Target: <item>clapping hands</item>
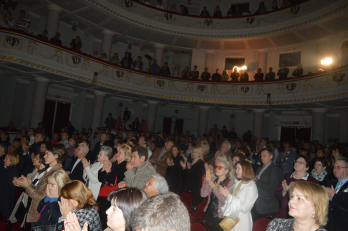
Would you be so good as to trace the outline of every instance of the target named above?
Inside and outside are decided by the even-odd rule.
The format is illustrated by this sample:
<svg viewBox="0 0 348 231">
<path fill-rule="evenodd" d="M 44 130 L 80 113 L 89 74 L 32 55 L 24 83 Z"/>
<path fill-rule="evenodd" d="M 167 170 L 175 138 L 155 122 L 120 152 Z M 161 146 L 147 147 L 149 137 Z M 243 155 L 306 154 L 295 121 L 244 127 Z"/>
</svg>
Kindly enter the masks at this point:
<svg viewBox="0 0 348 231">
<path fill-rule="evenodd" d="M 81 229 L 78 219 L 75 213 L 69 212 L 66 217 L 66 220 L 64 222 L 64 227 L 65 231 L 88 231 L 88 221 L 85 222 L 83 228 Z"/>
</svg>

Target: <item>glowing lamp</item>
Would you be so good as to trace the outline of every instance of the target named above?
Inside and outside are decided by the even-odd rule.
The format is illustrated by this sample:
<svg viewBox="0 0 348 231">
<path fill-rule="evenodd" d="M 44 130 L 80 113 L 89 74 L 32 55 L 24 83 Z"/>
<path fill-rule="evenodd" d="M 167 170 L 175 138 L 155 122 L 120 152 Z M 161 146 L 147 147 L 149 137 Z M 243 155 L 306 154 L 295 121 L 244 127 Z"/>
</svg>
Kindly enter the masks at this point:
<svg viewBox="0 0 348 231">
<path fill-rule="evenodd" d="M 246 70 L 247 68 L 247 66 L 242 66 L 242 70 Z"/>
<path fill-rule="evenodd" d="M 332 58 L 327 58 L 322 60 L 321 59 L 321 64 L 324 65 L 331 65 L 333 62 Z"/>
</svg>

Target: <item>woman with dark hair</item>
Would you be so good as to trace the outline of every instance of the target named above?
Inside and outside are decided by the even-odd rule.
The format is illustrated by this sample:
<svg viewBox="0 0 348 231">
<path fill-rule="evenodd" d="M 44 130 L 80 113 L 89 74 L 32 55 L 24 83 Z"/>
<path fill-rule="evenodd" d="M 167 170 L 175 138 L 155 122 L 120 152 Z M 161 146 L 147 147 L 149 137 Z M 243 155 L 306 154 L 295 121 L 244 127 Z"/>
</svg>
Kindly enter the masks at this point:
<svg viewBox="0 0 348 231">
<path fill-rule="evenodd" d="M 30 178 L 22 176 L 16 180 L 16 186 L 24 188 L 26 193 L 32 200 L 29 209 L 27 217 L 27 223 L 31 223 L 32 227 L 35 226 L 39 214 L 37 210 L 39 204 L 42 199 L 46 197 L 46 192 L 47 180 L 54 172 L 58 170 L 62 170 L 62 163 L 64 162 L 66 155 L 66 150 L 63 144 L 56 145 L 49 145 L 44 156 L 45 163 L 48 167 L 43 176 L 34 184 L 32 182 Z"/>
<path fill-rule="evenodd" d="M 66 184 L 61 190 L 61 198 L 60 202 L 58 202 L 62 216 L 58 221 L 57 225 L 56 230 L 64 230 L 65 221 L 69 212 L 73 212 L 76 213 L 77 221 L 82 227 L 87 220 L 91 231 L 102 231 L 101 223 L 98 212 L 98 205 L 93 196 L 92 192 L 80 181 L 75 180 Z"/>
<path fill-rule="evenodd" d="M 181 183 L 181 178 L 180 178 L 182 170 L 182 168 L 180 165 L 180 161 L 184 162 L 184 158 L 180 155 L 178 146 L 174 145 L 171 150 L 172 154 L 170 158 L 167 158 L 167 163 L 168 165 L 167 170 L 167 174 L 166 179 L 168 183 L 169 187 L 171 191 L 178 194 Z"/>
<path fill-rule="evenodd" d="M 182 12 L 180 12 L 184 15 L 189 15 L 189 12 L 187 7 L 183 5 L 180 5 L 180 8 Z"/>
<path fill-rule="evenodd" d="M 133 59 L 131 58 L 131 54 L 128 52 L 126 52 L 125 55 L 121 61 L 120 64 L 125 67 L 131 68 L 131 66 L 133 63 Z"/>
<path fill-rule="evenodd" d="M 75 50 L 80 51 L 81 47 L 82 47 L 82 43 L 80 37 L 78 36 L 76 36 L 76 38 L 71 40 L 70 44 L 71 48 L 71 49 Z"/>
<path fill-rule="evenodd" d="M 327 159 L 322 157 L 318 157 L 313 160 L 314 165 L 314 168 L 310 173 L 312 177 L 316 179 L 319 183 L 319 185 L 323 185 L 326 186 L 326 183 L 330 181 L 331 180 L 331 176 L 327 170 L 329 164 Z"/>
<path fill-rule="evenodd" d="M 46 142 L 42 142 L 40 146 L 40 151 L 41 153 L 45 153 L 47 149 L 47 146 L 51 144 L 49 141 L 44 141 Z"/>
<path fill-rule="evenodd" d="M 310 159 L 306 156 L 299 155 L 295 162 L 294 167 L 295 172 L 284 174 L 281 183 L 278 188 L 275 192 L 275 196 L 280 202 L 281 200 L 281 205 L 279 217 L 282 218 L 286 218 L 288 213 L 287 212 L 287 206 L 289 199 L 289 197 L 288 192 L 292 182 L 301 181 L 307 181 L 317 183 L 319 182 L 311 176 L 310 175 L 310 174 L 306 172 L 309 170 L 310 163 Z"/>
<path fill-rule="evenodd" d="M 108 195 L 108 199 L 112 204 L 106 212 L 107 216 L 107 224 L 108 228 L 104 231 L 116 231 L 120 230 L 125 231 L 132 231 L 131 224 L 131 219 L 135 210 L 147 199 L 146 194 L 142 191 L 137 188 L 123 188 L 113 191 Z M 82 230 L 75 213 L 69 213 L 66 220 L 64 225 L 65 231 L 88 231 L 89 222 L 85 222 Z M 89 227 L 89 230 L 94 230 Z"/>
</svg>

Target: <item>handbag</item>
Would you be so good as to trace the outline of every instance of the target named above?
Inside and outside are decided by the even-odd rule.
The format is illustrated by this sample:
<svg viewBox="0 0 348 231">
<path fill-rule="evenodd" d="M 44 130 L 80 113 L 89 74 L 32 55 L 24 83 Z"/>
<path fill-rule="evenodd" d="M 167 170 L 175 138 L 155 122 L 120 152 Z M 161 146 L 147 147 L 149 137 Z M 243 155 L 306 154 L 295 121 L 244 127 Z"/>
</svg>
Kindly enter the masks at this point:
<svg viewBox="0 0 348 231">
<path fill-rule="evenodd" d="M 38 226 L 33 228 L 34 231 L 55 231 L 56 229 L 56 224 L 52 225 L 47 225 L 48 221 L 50 220 L 51 216 L 55 209 L 55 207 L 49 214 L 45 221 L 43 226 Z"/>
<path fill-rule="evenodd" d="M 101 187 L 99 194 L 99 197 L 103 198 L 107 198 L 110 192 L 116 190 L 117 190 L 117 176 L 113 185 L 109 184 Z"/>
<path fill-rule="evenodd" d="M 227 217 L 223 219 L 219 224 L 221 228 L 225 231 L 230 231 L 240 220 L 240 219 L 238 216 L 236 220 L 232 220 L 234 219 Z"/>
</svg>

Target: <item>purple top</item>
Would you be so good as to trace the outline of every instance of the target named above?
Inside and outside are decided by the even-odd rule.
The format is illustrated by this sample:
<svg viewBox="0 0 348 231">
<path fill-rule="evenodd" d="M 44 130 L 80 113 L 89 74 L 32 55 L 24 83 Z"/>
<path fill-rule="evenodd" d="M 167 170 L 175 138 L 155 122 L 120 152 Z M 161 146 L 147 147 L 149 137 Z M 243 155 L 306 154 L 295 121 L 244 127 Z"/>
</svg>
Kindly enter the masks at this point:
<svg viewBox="0 0 348 231">
<path fill-rule="evenodd" d="M 288 212 L 288 207 L 289 197 L 288 192 L 283 198 L 282 194 L 283 186 L 282 188 L 282 183 L 280 183 L 279 187 L 276 190 L 274 194 L 276 198 L 280 201 L 281 201 L 280 211 L 279 218 L 287 218 Z M 283 175 L 281 182 L 284 180 L 286 180 L 286 181 L 288 185 L 292 182 L 301 181 L 307 181 L 315 183 L 318 183 L 318 181 L 314 178 L 309 175 L 309 172 L 300 179 L 296 179 L 294 176 L 294 173 L 288 173 Z"/>
</svg>

